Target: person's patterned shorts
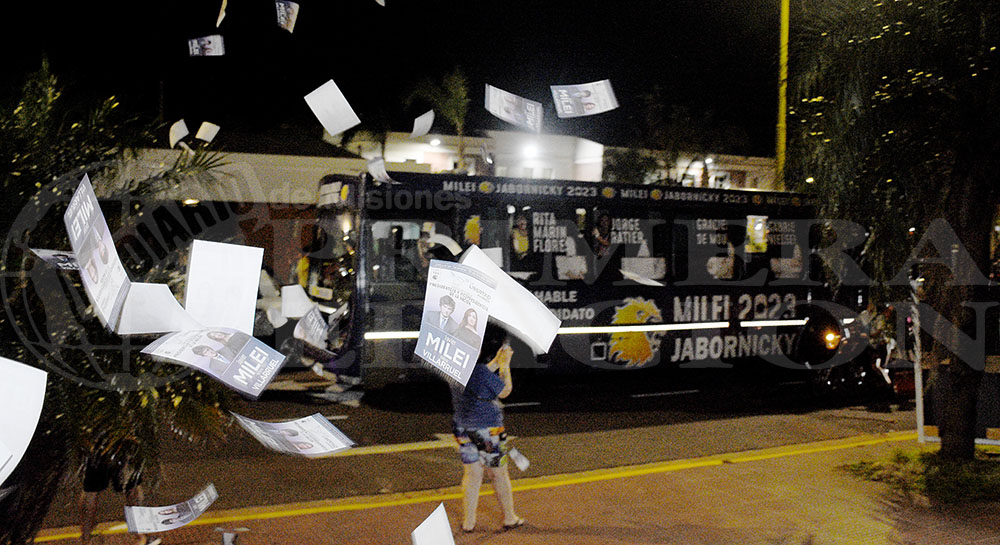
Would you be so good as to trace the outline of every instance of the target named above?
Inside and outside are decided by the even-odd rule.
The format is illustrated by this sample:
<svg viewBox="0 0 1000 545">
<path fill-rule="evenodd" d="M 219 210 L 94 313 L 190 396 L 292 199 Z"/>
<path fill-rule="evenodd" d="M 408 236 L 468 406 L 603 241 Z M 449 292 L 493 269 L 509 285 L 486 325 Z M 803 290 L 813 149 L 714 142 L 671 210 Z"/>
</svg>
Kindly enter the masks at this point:
<svg viewBox="0 0 1000 545">
<path fill-rule="evenodd" d="M 471 464 L 481 461 L 485 467 L 499 467 L 506 464 L 507 458 L 506 433 L 504 427 L 497 427 L 473 429 L 455 428 L 454 434 L 459 446 L 459 453 L 463 464 Z"/>
</svg>

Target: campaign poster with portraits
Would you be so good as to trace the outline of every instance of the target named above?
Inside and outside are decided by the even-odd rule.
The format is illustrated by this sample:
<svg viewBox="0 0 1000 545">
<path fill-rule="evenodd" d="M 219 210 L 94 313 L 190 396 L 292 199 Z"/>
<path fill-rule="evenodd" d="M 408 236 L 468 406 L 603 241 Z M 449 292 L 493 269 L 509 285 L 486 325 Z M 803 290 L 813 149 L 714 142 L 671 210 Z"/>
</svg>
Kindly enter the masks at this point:
<svg viewBox="0 0 1000 545">
<path fill-rule="evenodd" d="M 430 260 L 421 325 L 415 350 L 415 354 L 448 377 L 465 386 L 472 372 L 480 351 L 496 284 L 492 277 L 470 266 L 441 260 Z"/>
<path fill-rule="evenodd" d="M 38 258 L 50 265 L 60 270 L 67 270 L 78 271 L 79 267 L 74 252 L 66 251 L 30 248 L 31 252 L 35 254 Z"/>
<path fill-rule="evenodd" d="M 238 424 L 242 427 L 262 444 L 268 448 L 281 453 L 307 457 L 323 457 L 351 447 L 356 444 L 319 413 L 295 420 L 275 423 L 254 420 L 232 412 Z"/>
<path fill-rule="evenodd" d="M 193 57 L 210 56 L 223 56 L 225 53 L 223 37 L 220 35 L 211 35 L 207 36 L 194 38 L 188 40 L 189 56 Z"/>
<path fill-rule="evenodd" d="M 111 234 L 88 176 L 85 175 L 73 195 L 64 216 L 64 220 L 72 247 L 81 271 L 81 279 L 86 293 L 102 324 L 110 330 L 115 331 L 130 285 L 127 274 L 115 248 Z"/>
<path fill-rule="evenodd" d="M 594 115 L 616 109 L 619 105 L 613 91 L 609 79 L 596 82 L 570 85 L 556 85 L 550 86 L 558 118 L 568 118 Z"/>
<path fill-rule="evenodd" d="M 179 528 L 193 521 L 206 511 L 211 504 L 217 499 L 218 495 L 214 485 L 210 483 L 191 499 L 173 505 L 156 507 L 134 506 L 125 506 L 126 525 L 130 533 L 150 533 L 167 531 Z"/>
<path fill-rule="evenodd" d="M 231 328 L 216 328 L 200 330 L 183 331 L 165 335 L 144 348 L 142 353 L 202 371 L 233 388 L 254 398 L 258 397 L 279 371 L 285 359 L 284 355 L 248 334 Z"/>
<path fill-rule="evenodd" d="M 485 89 L 485 108 L 493 115 L 505 121 L 537 133 L 541 133 L 542 119 L 542 105 L 538 102 L 532 101 L 486 84 Z"/>
</svg>

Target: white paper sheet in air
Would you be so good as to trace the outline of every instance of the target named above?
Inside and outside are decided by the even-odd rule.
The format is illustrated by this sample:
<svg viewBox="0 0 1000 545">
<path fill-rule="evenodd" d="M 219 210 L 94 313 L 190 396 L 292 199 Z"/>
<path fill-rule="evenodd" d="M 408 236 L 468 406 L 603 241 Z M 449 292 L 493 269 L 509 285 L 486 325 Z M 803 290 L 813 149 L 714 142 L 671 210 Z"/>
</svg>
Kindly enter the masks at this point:
<svg viewBox="0 0 1000 545">
<path fill-rule="evenodd" d="M 172 124 L 169 130 L 169 143 L 171 148 L 175 147 L 180 140 L 189 134 L 189 131 L 184 120 L 182 119 Z"/>
<path fill-rule="evenodd" d="M 275 4 L 277 15 L 277 23 L 279 27 L 284 29 L 291 33 L 293 32 L 299 11 L 299 4 L 288 0 L 276 0 Z"/>
<path fill-rule="evenodd" d="M 539 354 L 547 352 L 556 335 L 561 322 L 548 308 L 531 293 L 496 265 L 489 256 L 478 247 L 474 245 L 468 248 L 460 259 L 461 263 L 471 266 L 491 276 L 498 282 L 490 309 L 490 316 L 501 322 Z"/>
<path fill-rule="evenodd" d="M 493 115 L 505 121 L 540 134 L 543 114 L 542 105 L 538 102 L 527 99 L 486 84 L 484 106 Z"/>
<path fill-rule="evenodd" d="M 499 267 L 502 267 L 503 260 L 502 253 L 502 248 L 497 247 L 493 248 L 484 248 L 480 249 Z"/>
<path fill-rule="evenodd" d="M 47 263 L 61 270 L 71 270 L 78 271 L 79 269 L 75 254 L 71 251 L 42 249 L 31 248 L 30 250 L 38 257 Z"/>
<path fill-rule="evenodd" d="M 314 304 L 311 310 L 300 318 L 293 331 L 293 337 L 302 340 L 311 345 L 324 350 L 327 348 L 327 340 L 329 332 L 328 325 L 319 308 L 319 306 Z"/>
<path fill-rule="evenodd" d="M 211 142 L 218 133 L 221 127 L 213 123 L 204 120 L 200 126 L 196 134 L 195 138 L 202 140 L 206 142 Z"/>
<path fill-rule="evenodd" d="M 217 379 L 227 385 L 256 399 L 279 371 L 287 357 L 247 333 L 231 328 L 215 327 L 210 329 L 181 331 L 167 334 L 143 348 L 141 352 L 156 358 L 197 369 Z"/>
<path fill-rule="evenodd" d="M 280 294 L 271 276 L 262 268 L 260 272 L 259 289 L 262 298 L 277 298 Z"/>
<path fill-rule="evenodd" d="M 44 401 L 47 377 L 44 371 L 4 358 L 0 357 L 0 442 L 10 455 L 6 462 L 0 465 L 0 486 L 4 483 L 23 457 L 37 426 Z M 0 461 L 5 456 L 0 451 Z"/>
<path fill-rule="evenodd" d="M 550 86 L 557 114 L 561 118 L 566 118 L 593 115 L 616 109 L 619 105 L 613 91 L 609 79 L 584 84 L 558 85 Z"/>
<path fill-rule="evenodd" d="M 114 245 L 113 239 L 88 176 L 84 176 L 73 195 L 63 217 L 70 243 L 81 270 L 81 277 L 88 299 L 92 304 L 102 324 L 110 330 L 115 332 L 130 285 L 130 281 Z"/>
<path fill-rule="evenodd" d="M 191 316 L 178 302 L 167 284 L 132 283 L 122 311 L 122 315 L 116 332 L 122 335 L 161 333 L 186 330 L 203 329 L 204 326 Z"/>
<path fill-rule="evenodd" d="M 222 0 L 220 11 L 217 20 L 216 27 L 218 28 L 223 20 L 226 14 L 225 12 L 227 5 L 228 0 Z"/>
<path fill-rule="evenodd" d="M 0 440 L 0 471 L 2 471 L 10 461 L 13 457 L 13 453 Z"/>
<path fill-rule="evenodd" d="M 367 164 L 367 170 L 375 180 L 385 183 L 392 183 L 393 181 L 390 177 L 386 169 L 384 158 L 376 158 L 368 161 Z"/>
<path fill-rule="evenodd" d="M 196 240 L 191 247 L 185 297 L 185 307 L 191 316 L 206 327 L 230 327 L 252 335 L 263 253 L 263 248 Z"/>
<path fill-rule="evenodd" d="M 360 123 L 360 120 L 338 87 L 332 79 L 308 94 L 304 98 L 309 107 L 326 131 L 332 136 L 336 135 Z"/>
<path fill-rule="evenodd" d="M 435 116 L 434 111 L 431 110 L 414 119 L 413 130 L 409 138 L 416 138 L 427 134 L 432 127 Z"/>
<path fill-rule="evenodd" d="M 301 285 L 294 284 L 281 287 L 281 314 L 286 318 L 300 318 L 310 311 L 314 304 L 312 300 L 308 297 Z"/>
<path fill-rule="evenodd" d="M 282 453 L 307 457 L 317 457 L 326 456 L 351 447 L 355 443 L 351 440 L 319 413 L 292 421 L 274 423 L 254 420 L 232 412 L 236 418 L 236 422 L 266 447 Z"/>
<path fill-rule="evenodd" d="M 412 545 L 454 545 L 455 543 L 448 518 L 443 503 L 440 503 L 438 507 L 418 526 L 411 533 Z"/>
<path fill-rule="evenodd" d="M 131 533 L 146 533 L 167 531 L 181 527 L 193 521 L 206 511 L 211 504 L 217 499 L 218 495 L 214 485 L 210 484 L 191 499 L 174 505 L 157 507 L 131 506 L 125 506 L 126 525 Z"/>
<path fill-rule="evenodd" d="M 223 56 L 225 53 L 223 36 L 219 35 L 210 35 L 188 40 L 189 56 Z"/>
</svg>

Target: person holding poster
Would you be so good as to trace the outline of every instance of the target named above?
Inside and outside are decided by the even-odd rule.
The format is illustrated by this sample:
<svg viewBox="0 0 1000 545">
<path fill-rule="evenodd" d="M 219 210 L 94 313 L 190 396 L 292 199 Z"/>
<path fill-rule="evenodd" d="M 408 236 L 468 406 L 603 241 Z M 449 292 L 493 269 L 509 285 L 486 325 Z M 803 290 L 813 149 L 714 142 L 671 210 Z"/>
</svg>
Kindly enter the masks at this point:
<svg viewBox="0 0 1000 545">
<path fill-rule="evenodd" d="M 493 322 L 488 322 L 484 335 L 482 349 L 469 379 L 464 389 L 457 385 L 452 385 L 453 429 L 463 467 L 463 514 L 462 531 L 468 533 L 475 530 L 479 493 L 485 471 L 489 473 L 503 516 L 504 529 L 516 528 L 526 522 L 514 511 L 512 487 L 507 467 L 508 452 L 502 412 L 498 400 L 509 396 L 513 387 L 510 366 L 513 351 L 509 344 L 506 331 Z"/>
</svg>

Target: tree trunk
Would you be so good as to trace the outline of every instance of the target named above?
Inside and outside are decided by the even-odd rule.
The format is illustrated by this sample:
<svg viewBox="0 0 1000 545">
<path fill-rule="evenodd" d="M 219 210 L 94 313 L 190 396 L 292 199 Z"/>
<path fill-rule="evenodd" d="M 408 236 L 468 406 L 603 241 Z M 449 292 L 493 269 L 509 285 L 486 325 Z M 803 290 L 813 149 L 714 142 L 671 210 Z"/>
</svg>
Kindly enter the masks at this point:
<svg viewBox="0 0 1000 545">
<path fill-rule="evenodd" d="M 979 389 L 983 374 L 960 361 L 946 365 L 939 365 L 934 371 L 936 376 L 932 382 L 936 388 L 940 388 L 937 398 L 944 401 L 940 411 L 939 431 L 941 442 L 940 454 L 943 458 L 955 460 L 972 460 L 975 454 L 976 408 Z"/>
<path fill-rule="evenodd" d="M 932 346 L 932 364 L 937 363 L 935 387 L 941 389 L 935 397 L 941 405 L 939 414 L 940 455 L 946 459 L 959 460 L 972 460 L 975 455 L 975 440 L 978 394 L 984 371 L 985 361 L 964 361 L 952 354 L 936 339 Z M 944 215 L 960 238 L 961 243 L 981 273 L 989 273 L 990 245 L 989 239 L 994 217 L 994 209 L 989 200 L 983 201 L 982 197 L 989 194 L 990 185 L 986 177 L 969 173 L 965 179 L 957 178 Z M 984 338 L 976 338 L 976 312 L 963 304 L 982 299 L 984 291 L 972 285 L 970 281 L 959 281 L 957 286 L 947 286 L 954 279 L 953 274 L 963 274 L 953 259 L 951 272 L 937 265 L 930 275 L 929 302 L 938 308 L 942 318 L 952 322 L 947 327 L 936 326 L 939 334 L 943 331 L 957 341 L 958 332 L 963 332 L 977 342 L 985 342 Z"/>
</svg>

